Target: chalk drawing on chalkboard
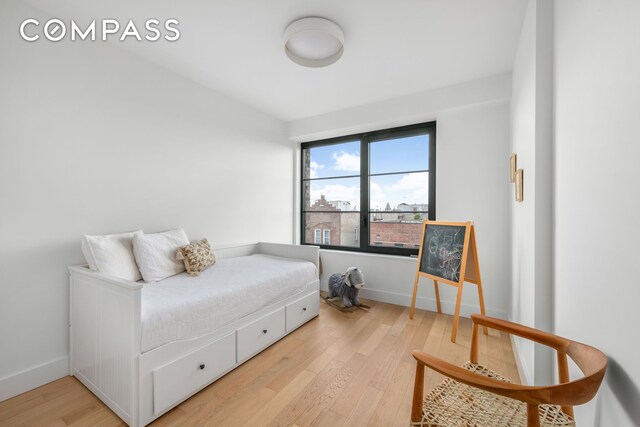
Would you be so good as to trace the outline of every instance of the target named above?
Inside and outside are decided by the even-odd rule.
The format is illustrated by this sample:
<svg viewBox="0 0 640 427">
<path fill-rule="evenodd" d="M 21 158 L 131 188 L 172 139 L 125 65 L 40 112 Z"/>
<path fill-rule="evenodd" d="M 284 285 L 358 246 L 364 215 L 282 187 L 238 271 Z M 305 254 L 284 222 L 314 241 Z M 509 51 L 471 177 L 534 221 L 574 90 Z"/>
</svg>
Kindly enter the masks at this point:
<svg viewBox="0 0 640 427">
<path fill-rule="evenodd" d="M 425 237 L 426 248 L 423 252 L 420 271 L 449 280 L 453 282 L 459 282 L 463 251 L 466 227 L 429 225 L 426 230 Z"/>
</svg>

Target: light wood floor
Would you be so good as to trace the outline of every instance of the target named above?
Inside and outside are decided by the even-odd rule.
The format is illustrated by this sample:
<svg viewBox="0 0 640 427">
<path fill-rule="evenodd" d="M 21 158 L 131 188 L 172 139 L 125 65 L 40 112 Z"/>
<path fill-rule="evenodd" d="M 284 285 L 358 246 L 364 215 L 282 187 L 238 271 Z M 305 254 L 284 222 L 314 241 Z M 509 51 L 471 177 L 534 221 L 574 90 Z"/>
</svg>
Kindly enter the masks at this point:
<svg viewBox="0 0 640 427">
<path fill-rule="evenodd" d="M 471 326 L 470 319 L 461 318 L 457 344 L 449 342 L 453 317 L 419 310 L 412 321 L 408 319 L 408 308 L 370 301 L 371 308 L 369 312 L 358 310 L 353 313 L 340 312 L 322 303 L 320 316 L 283 339 L 155 421 L 152 426 L 260 426 L 264 425 L 331 426 L 407 426 L 409 422 L 415 363 L 410 354 L 412 349 L 420 349 L 460 365 L 468 360 Z M 66 377 L 34 390 L 0 403 L 0 426 L 110 426 L 125 425 L 74 377 Z M 480 362 L 518 381 L 518 375 L 508 335 L 491 330 L 489 337 L 480 334 Z M 427 371 L 425 379 L 427 390 L 443 378 L 437 374 Z"/>
</svg>

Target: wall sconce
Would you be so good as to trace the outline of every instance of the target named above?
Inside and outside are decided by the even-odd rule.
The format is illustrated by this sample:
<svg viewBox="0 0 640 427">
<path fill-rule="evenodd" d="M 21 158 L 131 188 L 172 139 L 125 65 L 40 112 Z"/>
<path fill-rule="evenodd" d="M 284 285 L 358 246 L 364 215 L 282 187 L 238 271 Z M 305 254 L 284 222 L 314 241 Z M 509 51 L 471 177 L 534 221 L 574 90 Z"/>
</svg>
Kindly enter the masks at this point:
<svg viewBox="0 0 640 427">
<path fill-rule="evenodd" d="M 515 200 L 519 202 L 523 202 L 523 169 L 517 169 L 517 153 L 512 153 L 510 157 L 510 181 L 515 184 Z"/>
<path fill-rule="evenodd" d="M 516 173 L 515 180 L 515 198 L 517 202 L 522 202 L 523 200 L 523 169 L 518 169 Z"/>
</svg>

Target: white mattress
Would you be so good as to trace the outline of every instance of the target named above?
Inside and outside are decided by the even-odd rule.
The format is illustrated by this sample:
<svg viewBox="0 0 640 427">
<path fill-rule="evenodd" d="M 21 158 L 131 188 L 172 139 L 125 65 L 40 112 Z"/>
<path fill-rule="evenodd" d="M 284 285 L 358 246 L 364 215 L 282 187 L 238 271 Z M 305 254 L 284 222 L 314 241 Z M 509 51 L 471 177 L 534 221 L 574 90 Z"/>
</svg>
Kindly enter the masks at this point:
<svg viewBox="0 0 640 427">
<path fill-rule="evenodd" d="M 192 339 L 208 334 L 225 325 L 250 314 L 264 307 L 304 291 L 318 276 L 315 265 L 307 261 L 263 255 L 247 256 L 220 260 L 196 278 L 183 273 L 155 283 L 145 284 L 142 290 L 141 305 L 142 330 L 141 337 L 141 349 L 143 353 L 173 341 Z"/>
</svg>

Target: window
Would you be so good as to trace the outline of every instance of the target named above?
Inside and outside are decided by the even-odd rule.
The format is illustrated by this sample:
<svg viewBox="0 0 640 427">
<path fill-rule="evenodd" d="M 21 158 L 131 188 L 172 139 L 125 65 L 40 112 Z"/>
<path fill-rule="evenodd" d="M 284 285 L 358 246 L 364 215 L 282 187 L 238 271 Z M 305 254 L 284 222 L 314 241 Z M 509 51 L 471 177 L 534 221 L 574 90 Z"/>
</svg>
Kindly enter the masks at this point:
<svg viewBox="0 0 640 427">
<path fill-rule="evenodd" d="M 426 123 L 302 144 L 301 215 L 301 239 L 303 244 L 319 244 L 323 247 L 337 249 L 409 255 L 418 253 L 422 229 L 421 223 L 427 219 L 435 219 L 435 122 Z"/>
<path fill-rule="evenodd" d="M 329 245 L 331 244 L 330 240 L 330 230 L 326 229 L 324 230 L 323 231 L 323 239 L 322 244 L 325 245 Z"/>
</svg>

